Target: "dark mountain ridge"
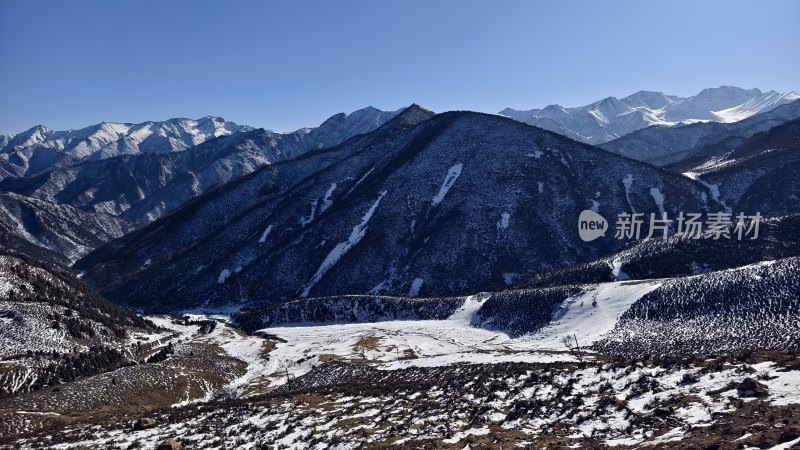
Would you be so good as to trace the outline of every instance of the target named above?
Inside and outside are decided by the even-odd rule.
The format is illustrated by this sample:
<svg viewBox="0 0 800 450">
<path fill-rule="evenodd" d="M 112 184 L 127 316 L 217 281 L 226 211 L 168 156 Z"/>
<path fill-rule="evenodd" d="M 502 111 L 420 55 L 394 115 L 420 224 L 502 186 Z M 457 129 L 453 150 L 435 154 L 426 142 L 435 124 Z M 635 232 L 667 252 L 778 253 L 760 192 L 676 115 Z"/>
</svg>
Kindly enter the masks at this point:
<svg viewBox="0 0 800 450">
<path fill-rule="evenodd" d="M 367 294 L 444 296 L 499 289 L 524 276 L 592 258 L 619 248 L 623 243 L 609 236 L 590 244 L 581 242 L 576 231 L 578 212 L 593 207 L 606 214 L 633 210 L 647 212 L 707 209 L 709 200 L 702 186 L 685 178 L 507 118 L 470 112 L 454 112 L 418 118 L 402 128 L 391 122 L 379 129 L 328 150 L 265 168 L 242 180 L 221 187 L 134 234 L 114 242 L 83 259 L 75 267 L 87 270 L 87 280 L 116 301 L 138 307 L 174 309 L 207 305 L 267 303 L 311 295 Z"/>
</svg>

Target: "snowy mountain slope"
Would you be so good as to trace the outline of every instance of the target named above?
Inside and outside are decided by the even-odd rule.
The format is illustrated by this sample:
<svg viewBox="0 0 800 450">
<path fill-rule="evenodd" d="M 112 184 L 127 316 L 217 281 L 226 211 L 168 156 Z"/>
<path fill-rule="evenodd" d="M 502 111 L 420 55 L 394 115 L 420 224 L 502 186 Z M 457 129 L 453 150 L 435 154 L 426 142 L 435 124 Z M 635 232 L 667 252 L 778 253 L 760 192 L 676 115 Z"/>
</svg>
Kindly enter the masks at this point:
<svg viewBox="0 0 800 450">
<path fill-rule="evenodd" d="M 738 211 L 746 211 L 750 213 L 760 212 L 764 215 L 781 215 L 800 211 L 800 136 L 800 119 L 796 119 L 754 136 L 744 143 L 722 156 L 713 158 L 693 169 L 686 175 L 696 178 L 718 190 L 721 201 Z"/>
<path fill-rule="evenodd" d="M 545 273 L 538 274 L 517 284 L 518 287 L 533 288 L 606 282 L 618 279 L 631 279 L 636 280 L 681 277 L 738 267 L 755 263 L 800 255 L 800 215 L 794 214 L 788 216 L 764 219 L 760 226 L 758 239 L 737 240 L 731 226 L 732 239 L 713 240 L 708 238 L 696 239 L 686 236 L 671 236 L 665 239 L 653 239 L 639 241 L 616 253 L 588 262 Z"/>
<path fill-rule="evenodd" d="M 800 258 L 792 257 L 732 269 L 665 281 L 660 287 L 641 298 L 625 312 L 611 333 L 592 347 L 597 351 L 631 357 L 638 357 L 692 354 L 700 355 L 729 354 L 751 351 L 797 351 L 800 347 L 800 335 L 796 332 L 800 315 Z"/>
<path fill-rule="evenodd" d="M 89 213 L 68 205 L 56 204 L 7 192 L 0 192 L 0 248 L 16 250 L 39 259 L 60 264 L 69 265 L 92 250 L 113 239 L 118 238 L 131 229 L 130 225 L 117 217 L 99 213 Z"/>
<path fill-rule="evenodd" d="M 0 357 L 0 395 L 38 388 L 45 384 L 71 380 L 81 376 L 117 367 L 128 362 L 124 346 L 128 331 L 147 332 L 156 329 L 153 325 L 125 309 L 100 298 L 72 274 L 37 264 L 24 256 L 0 255 Z"/>
<path fill-rule="evenodd" d="M 738 122 L 730 123 L 705 122 L 671 127 L 655 126 L 636 131 L 601 145 L 605 150 L 657 165 L 664 165 L 676 172 L 686 172 L 715 156 L 720 156 L 734 148 L 756 134 L 800 117 L 800 101 L 794 101 L 766 112 L 757 114 Z"/>
<path fill-rule="evenodd" d="M 559 133 L 579 141 L 594 144 L 606 143 L 635 131 L 654 125 L 669 126 L 700 121 L 727 122 L 739 121 L 758 113 L 768 111 L 778 106 L 800 99 L 800 94 L 793 92 L 781 94 L 774 91 L 762 92 L 757 89 L 746 90 L 728 86 L 706 89 L 694 96 L 683 98 L 663 94 L 659 92 L 641 91 L 622 99 L 610 97 L 583 107 L 565 108 L 558 105 L 551 105 L 544 108 L 525 111 L 505 109 L 500 114 Z"/>
<path fill-rule="evenodd" d="M 500 289 L 523 276 L 597 257 L 622 245 L 610 236 L 586 245 L 575 231 L 579 211 L 595 206 L 609 216 L 623 211 L 658 212 L 661 207 L 652 194 L 656 188 L 667 200 L 662 206 L 673 214 L 678 209 L 705 210 L 707 197 L 702 186 L 682 177 L 502 117 L 464 112 L 443 113 L 412 127 L 386 132 L 384 128 L 329 151 L 271 166 L 237 183 L 223 186 L 146 228 L 109 245 L 79 262 L 76 267 L 88 270 L 87 279 L 117 301 L 155 309 L 254 302 L 269 303 L 300 297 L 374 293 L 410 296 L 448 296 Z M 344 152 L 348 157 L 331 163 L 329 153 Z M 232 208 L 222 198 L 237 198 Z M 160 292 L 174 293 L 165 300 Z M 149 258 L 153 264 L 141 267 Z"/>
<path fill-rule="evenodd" d="M 36 175 L 53 168 L 71 165 L 82 161 L 104 159 L 116 156 L 149 153 L 161 154 L 186 150 L 209 139 L 252 129 L 251 127 L 241 126 L 217 117 L 208 117 L 196 120 L 180 118 L 159 122 L 147 122 L 135 124 L 105 122 L 78 130 L 55 131 L 40 125 L 17 135 L 0 147 L 0 179 L 11 176 L 15 177 Z"/>
<path fill-rule="evenodd" d="M 392 118 L 396 113 L 366 108 L 347 115 L 342 113 L 332 117 L 316 128 L 303 129 L 293 133 L 281 134 L 260 129 L 245 131 L 210 139 L 194 147 L 189 151 L 130 155 L 90 161 L 49 171 L 37 176 L 22 178 L 10 178 L 0 181 L 0 189 L 73 206 L 87 211 L 107 213 L 121 217 L 138 227 L 152 221 L 214 186 L 225 183 L 252 172 L 260 167 L 296 157 L 310 150 L 330 147 L 359 134 L 371 131 Z"/>
<path fill-rule="evenodd" d="M 229 221 L 291 190 L 299 181 L 312 178 L 315 173 L 338 162 L 345 161 L 365 148 L 369 148 L 383 140 L 391 140 L 408 128 L 432 117 L 433 113 L 418 106 L 413 105 L 372 133 L 357 136 L 344 144 L 322 151 L 312 151 L 293 159 L 262 168 L 253 173 L 211 190 L 202 196 L 184 205 L 176 211 L 150 225 L 128 234 L 81 261 L 79 266 L 87 268 L 102 264 L 103 268 L 92 272 L 96 283 L 112 283 L 131 272 L 139 269 L 136 242 L 147 242 L 148 254 L 140 263 L 150 258 L 154 263 L 160 258 L 173 253 L 180 253 L 212 238 L 225 228 Z M 259 244 L 266 243 L 272 229 L 267 225 L 255 235 Z M 225 251 L 226 243 L 220 241 L 220 250 Z M 105 260 L 115 260 L 110 264 L 105 264 Z"/>
</svg>

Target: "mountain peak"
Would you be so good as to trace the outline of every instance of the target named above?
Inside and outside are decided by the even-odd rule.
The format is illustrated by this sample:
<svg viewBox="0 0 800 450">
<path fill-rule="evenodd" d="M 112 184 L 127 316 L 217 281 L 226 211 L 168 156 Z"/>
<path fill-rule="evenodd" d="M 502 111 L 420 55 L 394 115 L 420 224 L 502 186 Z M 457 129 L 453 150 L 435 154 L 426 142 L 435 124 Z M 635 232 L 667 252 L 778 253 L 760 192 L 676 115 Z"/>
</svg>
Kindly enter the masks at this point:
<svg viewBox="0 0 800 450">
<path fill-rule="evenodd" d="M 400 110 L 399 109 L 399 114 L 405 114 L 403 115 L 412 114 L 435 114 L 434 112 L 416 103 L 413 103 L 409 106 Z"/>
<path fill-rule="evenodd" d="M 402 126 L 412 126 L 429 119 L 436 115 L 434 112 L 422 107 L 416 103 L 412 103 L 411 105 L 401 110 L 396 111 L 395 117 L 387 123 L 387 126 L 393 127 Z"/>
<path fill-rule="evenodd" d="M 733 86 L 722 86 L 715 88 L 707 88 L 689 99 L 693 103 L 699 104 L 712 111 L 716 111 L 730 108 L 762 95 L 762 91 L 756 88 L 750 89 L 745 89 Z"/>
<path fill-rule="evenodd" d="M 32 145 L 42 142 L 47 139 L 48 136 L 53 133 L 53 130 L 43 125 L 37 125 L 14 136 L 10 141 L 8 145 L 10 147 Z"/>
<path fill-rule="evenodd" d="M 632 107 L 645 107 L 653 109 L 660 109 L 672 103 L 674 100 L 661 92 L 641 90 L 622 99 L 623 102 Z"/>
<path fill-rule="evenodd" d="M 538 115 L 541 115 L 542 117 L 553 118 L 562 117 L 568 115 L 569 113 L 565 108 L 557 104 L 553 104 L 547 106 L 539 111 Z"/>
</svg>

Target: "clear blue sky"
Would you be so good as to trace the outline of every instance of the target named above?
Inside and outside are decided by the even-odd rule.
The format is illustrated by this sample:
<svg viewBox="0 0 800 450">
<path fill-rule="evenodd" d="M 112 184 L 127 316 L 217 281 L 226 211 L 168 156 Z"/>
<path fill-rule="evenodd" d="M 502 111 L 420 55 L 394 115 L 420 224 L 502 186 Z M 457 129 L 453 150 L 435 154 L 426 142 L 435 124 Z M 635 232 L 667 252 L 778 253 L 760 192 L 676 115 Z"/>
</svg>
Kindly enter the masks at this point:
<svg viewBox="0 0 800 450">
<path fill-rule="evenodd" d="M 462 1 L 240 1 L 0 1 L 0 132 L 15 133 L 41 123 L 56 129 L 77 128 L 105 120 L 130 122 L 216 115 L 238 122 L 283 131 L 315 125 L 330 115 L 371 105 L 391 110 L 416 102 L 436 111 L 462 109 L 496 112 L 505 107 L 530 108 L 555 103 L 574 107 L 611 95 L 620 97 L 645 88 L 684 96 L 721 84 L 784 91 L 800 89 L 800 2 L 796 1 Z"/>
</svg>

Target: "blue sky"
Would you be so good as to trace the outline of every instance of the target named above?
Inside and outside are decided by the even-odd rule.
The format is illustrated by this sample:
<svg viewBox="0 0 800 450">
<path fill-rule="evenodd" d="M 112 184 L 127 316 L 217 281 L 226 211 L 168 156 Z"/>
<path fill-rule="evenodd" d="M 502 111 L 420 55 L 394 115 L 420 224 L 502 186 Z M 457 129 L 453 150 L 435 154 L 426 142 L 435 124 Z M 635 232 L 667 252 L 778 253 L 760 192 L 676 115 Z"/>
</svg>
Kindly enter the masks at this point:
<svg viewBox="0 0 800 450">
<path fill-rule="evenodd" d="M 129 122 L 218 115 L 237 122 L 282 131 L 316 125 L 330 115 L 370 105 L 392 110 L 416 102 L 436 111 L 461 109 L 496 112 L 505 107 L 530 108 L 555 103 L 574 107 L 611 95 L 621 97 L 642 89 L 689 96 L 705 87 L 728 85 L 785 91 L 800 89 L 800 1 L 455 1 L 405 0 L 401 2 L 365 1 L 83 1 L 0 0 L 0 133 L 17 133 L 39 123 L 55 129 L 77 128 L 105 120 Z"/>
</svg>

